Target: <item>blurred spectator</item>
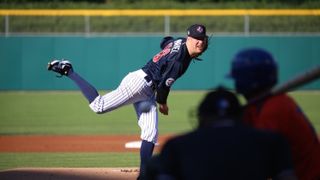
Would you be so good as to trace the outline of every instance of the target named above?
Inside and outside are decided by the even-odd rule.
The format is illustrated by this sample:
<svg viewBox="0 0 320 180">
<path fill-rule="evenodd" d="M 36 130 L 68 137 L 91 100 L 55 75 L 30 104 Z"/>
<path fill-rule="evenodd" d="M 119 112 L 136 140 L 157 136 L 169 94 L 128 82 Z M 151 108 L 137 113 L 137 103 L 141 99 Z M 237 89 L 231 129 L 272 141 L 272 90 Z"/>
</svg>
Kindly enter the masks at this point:
<svg viewBox="0 0 320 180">
<path fill-rule="evenodd" d="M 258 97 L 267 92 L 274 86 L 276 85 L 278 78 L 278 69 L 277 64 L 271 54 L 265 50 L 257 48 L 248 48 L 250 49 L 245 49 L 236 54 L 232 62 L 231 75 L 235 82 L 235 89 L 240 93 L 248 100 L 249 104 L 245 109 L 244 114 L 244 119 L 247 124 L 259 129 L 270 130 L 279 133 L 285 137 L 289 144 L 291 151 L 295 172 L 298 178 L 302 180 L 320 180 L 320 144 L 315 131 L 311 124 L 301 109 L 292 98 L 286 94 L 282 94 L 274 96 L 269 96 L 257 101 Z"/>
<path fill-rule="evenodd" d="M 281 179 L 295 179 L 292 168 L 290 153 L 286 141 L 276 134 L 269 132 L 264 132 L 248 127 L 242 125 L 240 120 L 241 114 L 241 108 L 237 98 L 233 93 L 228 91 L 223 88 L 219 88 L 215 91 L 209 92 L 199 106 L 197 112 L 199 124 L 198 128 L 191 132 L 171 139 L 165 144 L 159 156 L 155 156 L 148 166 L 146 179 L 165 179 L 204 180 L 208 179 L 229 180 L 233 179 L 257 180 L 270 178 Z"/>
</svg>

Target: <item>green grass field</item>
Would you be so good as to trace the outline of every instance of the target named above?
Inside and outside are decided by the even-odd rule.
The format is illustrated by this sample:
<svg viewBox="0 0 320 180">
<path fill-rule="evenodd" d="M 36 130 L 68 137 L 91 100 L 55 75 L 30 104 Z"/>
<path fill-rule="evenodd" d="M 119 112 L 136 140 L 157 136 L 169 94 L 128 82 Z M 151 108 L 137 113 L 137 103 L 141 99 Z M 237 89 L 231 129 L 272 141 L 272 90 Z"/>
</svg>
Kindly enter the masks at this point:
<svg viewBox="0 0 320 180">
<path fill-rule="evenodd" d="M 139 134 L 140 132 L 135 115 L 134 111 L 132 106 L 127 106 L 106 114 L 101 115 L 97 115 L 90 110 L 86 101 L 78 91 L 54 92 L 34 92 L 20 92 L 2 91 L 0 94 L 0 135 L 14 135 L 23 134 L 28 135 L 32 134 L 43 135 L 100 135 L 123 134 Z M 4 169 L 20 167 L 131 167 L 138 166 L 139 162 L 139 153 L 0 153 L 0 169 Z M 196 124 L 195 118 L 190 117 L 190 111 L 195 110 L 205 93 L 204 91 L 173 91 L 170 96 L 168 103 L 170 108 L 169 116 L 160 115 L 159 126 L 160 135 L 165 134 L 180 133 L 191 130 Z M 291 94 L 300 105 L 307 115 L 319 134 L 320 134 L 320 114 L 318 110 L 320 106 L 320 91 L 299 91 Z M 5 144 L 1 144 L 0 146 L 5 146 Z"/>
<path fill-rule="evenodd" d="M 111 112 L 107 114 L 98 115 L 91 111 L 87 102 L 80 92 L 0 92 L 0 110 L 0 134 L 4 135 L 17 134 L 72 134 L 74 135 L 81 134 L 139 134 L 139 130 L 133 106 L 127 106 Z M 161 133 L 174 133 L 191 129 L 190 118 L 188 118 L 189 110 L 195 107 L 202 97 L 204 92 L 177 92 L 172 94 L 169 100 L 170 115 L 166 116 L 160 115 L 160 129 Z"/>
</svg>

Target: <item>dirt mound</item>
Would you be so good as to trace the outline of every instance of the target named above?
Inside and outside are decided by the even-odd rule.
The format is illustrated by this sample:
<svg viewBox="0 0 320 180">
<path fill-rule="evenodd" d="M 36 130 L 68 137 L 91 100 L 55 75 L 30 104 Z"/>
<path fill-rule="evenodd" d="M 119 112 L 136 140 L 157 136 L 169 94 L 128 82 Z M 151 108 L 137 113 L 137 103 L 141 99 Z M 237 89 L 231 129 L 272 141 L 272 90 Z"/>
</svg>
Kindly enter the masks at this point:
<svg viewBox="0 0 320 180">
<path fill-rule="evenodd" d="M 13 169 L 2 171 L 0 171 L 0 179 L 3 180 L 103 180 L 133 180 L 137 179 L 139 172 L 138 168 L 16 168 L 18 169 Z"/>
<path fill-rule="evenodd" d="M 140 140 L 140 137 L 136 135 L 10 135 L 4 136 L 0 136 L 0 144 L 4 145 L 0 147 L 0 152 L 24 152 L 22 153 L 29 152 L 138 152 L 140 148 L 126 148 L 125 144 L 129 142 L 135 142 Z M 158 138 L 160 146 L 156 146 L 155 152 L 156 150 L 157 152 L 164 143 L 171 135 L 165 135 Z"/>
</svg>

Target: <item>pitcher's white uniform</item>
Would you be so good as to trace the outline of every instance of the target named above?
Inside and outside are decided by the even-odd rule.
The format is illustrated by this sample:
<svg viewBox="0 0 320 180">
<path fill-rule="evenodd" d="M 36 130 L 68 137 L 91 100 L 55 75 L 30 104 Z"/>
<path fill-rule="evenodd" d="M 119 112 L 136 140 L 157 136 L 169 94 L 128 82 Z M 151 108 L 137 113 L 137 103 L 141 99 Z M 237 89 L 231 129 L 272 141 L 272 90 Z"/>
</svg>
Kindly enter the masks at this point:
<svg viewBox="0 0 320 180">
<path fill-rule="evenodd" d="M 97 113 L 103 113 L 111 111 L 124 105 L 133 104 L 138 118 L 138 123 L 141 129 L 141 139 L 146 140 L 150 142 L 156 143 L 158 135 L 158 115 L 155 98 L 155 91 L 153 87 L 152 81 L 149 82 L 144 78 L 148 75 L 141 69 L 130 73 L 123 79 L 118 88 L 102 96 L 96 97 L 94 101 L 89 105 L 92 110 Z"/>
</svg>

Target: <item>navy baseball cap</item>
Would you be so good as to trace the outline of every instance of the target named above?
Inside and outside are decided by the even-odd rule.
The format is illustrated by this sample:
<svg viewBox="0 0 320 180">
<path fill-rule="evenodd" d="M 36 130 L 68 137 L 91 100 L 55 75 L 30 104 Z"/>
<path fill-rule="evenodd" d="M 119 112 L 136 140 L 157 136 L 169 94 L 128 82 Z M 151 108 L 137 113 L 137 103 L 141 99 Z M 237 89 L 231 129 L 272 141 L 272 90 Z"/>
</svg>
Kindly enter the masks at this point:
<svg viewBox="0 0 320 180">
<path fill-rule="evenodd" d="M 203 40 L 207 37 L 206 32 L 206 27 L 203 25 L 199 24 L 195 24 L 191 26 L 187 29 L 187 35 L 194 38 L 199 40 Z"/>
</svg>

